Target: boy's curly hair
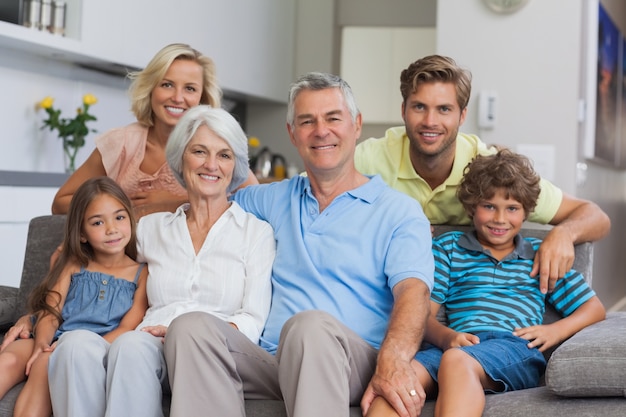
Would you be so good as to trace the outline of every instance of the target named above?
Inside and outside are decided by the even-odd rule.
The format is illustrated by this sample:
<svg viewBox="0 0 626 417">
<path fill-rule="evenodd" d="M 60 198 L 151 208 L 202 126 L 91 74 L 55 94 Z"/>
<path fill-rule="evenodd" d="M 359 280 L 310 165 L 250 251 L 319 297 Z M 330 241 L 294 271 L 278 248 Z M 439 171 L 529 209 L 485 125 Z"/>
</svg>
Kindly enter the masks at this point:
<svg viewBox="0 0 626 417">
<path fill-rule="evenodd" d="M 501 149 L 494 155 L 478 155 L 467 165 L 464 171 L 464 176 L 457 191 L 457 196 L 468 214 L 472 218 L 478 204 L 493 197 L 498 189 L 505 189 L 506 197 L 516 200 L 523 206 L 526 218 L 535 208 L 540 191 L 540 177 L 534 170 L 531 162 L 527 157 L 513 152 L 508 149 Z"/>
</svg>

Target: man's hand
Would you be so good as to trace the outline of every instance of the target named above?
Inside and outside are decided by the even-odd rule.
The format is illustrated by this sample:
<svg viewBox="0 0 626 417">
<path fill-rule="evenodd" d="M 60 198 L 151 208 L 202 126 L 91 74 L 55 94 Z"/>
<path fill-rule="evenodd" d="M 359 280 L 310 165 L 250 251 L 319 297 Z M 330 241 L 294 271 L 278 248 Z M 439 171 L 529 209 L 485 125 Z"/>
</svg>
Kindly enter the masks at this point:
<svg viewBox="0 0 626 417">
<path fill-rule="evenodd" d="M 389 366 L 383 365 L 380 357 L 377 368 L 366 390 L 361 401 L 361 408 L 365 416 L 376 396 L 382 396 L 395 410 L 400 417 L 412 417 L 419 416 L 426 400 L 426 394 L 415 372 L 409 363 L 398 360 L 393 361 L 394 363 Z"/>
<path fill-rule="evenodd" d="M 430 310 L 429 289 L 423 281 L 411 278 L 402 281 L 393 288 L 394 300 L 394 306 L 386 335 L 378 355 L 376 368 L 361 401 L 361 408 L 365 416 L 375 398 L 381 395 L 394 408 L 400 417 L 416 417 L 420 414 L 426 398 L 424 389 L 415 370 L 411 365 L 414 356 L 420 345 Z"/>
<path fill-rule="evenodd" d="M 12 342 L 19 338 L 22 339 L 28 339 L 32 331 L 32 324 L 30 319 L 30 315 L 25 315 L 20 317 L 14 326 L 12 326 L 4 336 L 3 342 L 0 346 L 0 353 Z"/>
<path fill-rule="evenodd" d="M 533 267 L 529 276 L 535 277 L 539 273 L 540 289 L 543 294 L 553 290 L 557 279 L 562 278 L 573 266 L 575 252 L 574 247 L 573 240 L 566 230 L 555 226 L 546 236 L 535 255 Z"/>
</svg>

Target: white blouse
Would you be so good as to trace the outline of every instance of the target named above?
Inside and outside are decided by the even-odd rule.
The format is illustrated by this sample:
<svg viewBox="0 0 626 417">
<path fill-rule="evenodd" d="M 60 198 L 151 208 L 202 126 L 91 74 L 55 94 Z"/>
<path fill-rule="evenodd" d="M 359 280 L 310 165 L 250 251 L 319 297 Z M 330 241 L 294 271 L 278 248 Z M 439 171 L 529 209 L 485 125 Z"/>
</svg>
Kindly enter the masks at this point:
<svg viewBox="0 0 626 417">
<path fill-rule="evenodd" d="M 202 247 L 196 256 L 186 221 L 187 204 L 180 206 L 175 213 L 154 213 L 141 218 L 137 226 L 138 262 L 147 262 L 149 270 L 147 289 L 149 307 L 142 322 L 137 329 L 147 326 L 160 325 L 168 326 L 174 318 L 186 312 L 203 311 L 235 324 L 252 341 L 257 344 L 269 311 L 271 299 L 271 274 L 275 251 L 274 231 L 269 224 L 244 211 L 235 201 L 211 228 Z"/>
</svg>

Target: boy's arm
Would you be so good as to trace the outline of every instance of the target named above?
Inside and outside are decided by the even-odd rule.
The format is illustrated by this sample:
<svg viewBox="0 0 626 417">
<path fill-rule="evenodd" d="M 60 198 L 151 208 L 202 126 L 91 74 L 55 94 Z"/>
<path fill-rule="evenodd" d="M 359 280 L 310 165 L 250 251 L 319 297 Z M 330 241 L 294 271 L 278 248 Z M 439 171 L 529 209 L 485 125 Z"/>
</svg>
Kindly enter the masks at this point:
<svg viewBox="0 0 626 417">
<path fill-rule="evenodd" d="M 606 315 L 605 308 L 597 296 L 593 296 L 578 308 L 570 315 L 555 322 L 547 325 L 532 326 L 520 329 L 516 329 L 513 334 L 530 341 L 529 347 L 537 347 L 542 352 L 564 341 L 582 329 L 592 324 L 605 319 Z"/>
<path fill-rule="evenodd" d="M 479 343 L 479 339 L 477 336 L 467 333 L 456 332 L 437 320 L 437 314 L 441 306 L 441 305 L 431 300 L 430 303 L 431 311 L 427 321 L 424 339 L 425 341 L 445 350 L 455 347 L 473 345 Z"/>
</svg>

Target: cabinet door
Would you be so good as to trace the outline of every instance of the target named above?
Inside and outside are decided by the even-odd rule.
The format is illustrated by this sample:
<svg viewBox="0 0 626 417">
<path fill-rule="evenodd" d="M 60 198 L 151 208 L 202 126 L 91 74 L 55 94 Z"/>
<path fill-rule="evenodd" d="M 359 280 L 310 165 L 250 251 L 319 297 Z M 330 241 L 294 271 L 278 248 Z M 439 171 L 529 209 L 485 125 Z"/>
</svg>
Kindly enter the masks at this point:
<svg viewBox="0 0 626 417">
<path fill-rule="evenodd" d="M 294 26 L 295 0 L 241 0 L 233 1 L 211 0 L 131 0 L 117 0 L 97 1 L 83 1 L 83 41 L 85 53 L 116 63 L 142 69 L 159 49 L 170 43 L 187 43 L 215 61 L 220 85 L 226 90 L 277 101 L 285 101 L 287 84 L 293 75 Z"/>
<path fill-rule="evenodd" d="M 342 34 L 341 63 L 341 75 L 351 86 L 362 114 L 364 123 L 402 124 L 401 112 L 400 74 L 410 63 L 423 56 L 435 53 L 436 47 L 436 28 L 363 27 L 344 27 Z"/>
</svg>

